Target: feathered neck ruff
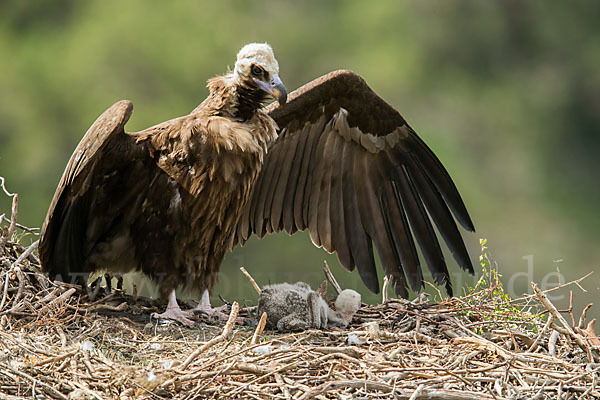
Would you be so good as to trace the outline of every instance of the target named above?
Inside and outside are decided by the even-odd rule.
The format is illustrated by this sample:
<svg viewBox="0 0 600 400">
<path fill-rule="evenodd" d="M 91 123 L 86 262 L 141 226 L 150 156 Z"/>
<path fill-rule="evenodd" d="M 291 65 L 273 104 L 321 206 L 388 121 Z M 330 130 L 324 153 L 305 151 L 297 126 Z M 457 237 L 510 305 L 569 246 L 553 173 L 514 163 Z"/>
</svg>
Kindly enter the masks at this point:
<svg viewBox="0 0 600 400">
<path fill-rule="evenodd" d="M 224 116 L 246 121 L 250 119 L 255 114 L 258 109 L 262 108 L 268 99 L 268 94 L 261 89 L 252 81 L 245 80 L 238 77 L 232 73 L 215 77 L 208 80 L 207 85 L 209 89 L 209 96 L 198 107 L 195 111 L 201 108 L 209 110 L 211 114 Z"/>
</svg>

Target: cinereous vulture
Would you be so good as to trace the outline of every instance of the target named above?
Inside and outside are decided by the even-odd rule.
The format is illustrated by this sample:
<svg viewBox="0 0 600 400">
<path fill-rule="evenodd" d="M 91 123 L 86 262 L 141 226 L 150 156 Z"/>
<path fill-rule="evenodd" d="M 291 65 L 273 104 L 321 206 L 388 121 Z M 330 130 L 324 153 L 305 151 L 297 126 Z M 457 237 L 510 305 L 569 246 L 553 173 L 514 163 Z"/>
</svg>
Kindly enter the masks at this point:
<svg viewBox="0 0 600 400">
<path fill-rule="evenodd" d="M 226 251 L 247 241 L 253 233 L 259 236 L 284 230 L 290 234 L 307 229 L 314 244 L 338 255 L 341 265 L 350 271 L 356 267 L 365 285 L 374 293 L 380 291 L 373 253 L 374 245 L 386 275 L 390 277 L 399 296 L 408 297 L 408 287 L 417 292 L 424 285 L 417 243 L 435 281 L 452 293 L 449 275 L 433 223 L 462 269 L 474 271 L 455 219 L 469 232 L 475 229 L 455 185 L 439 160 L 397 111 L 374 93 L 360 76 L 348 70 L 333 71 L 288 94 L 279 76 L 279 66 L 269 45 L 253 43 L 241 48 L 233 72 L 208 80 L 209 96 L 189 114 L 134 133 L 123 131 L 134 107 L 130 101 L 119 101 L 103 113 L 88 130 L 68 162 L 45 219 L 39 250 L 43 270 L 56 279 L 68 280 L 100 270 L 111 272 L 141 271 L 159 284 L 160 295 L 169 300 L 166 311 L 158 316 L 190 324 L 191 311 L 180 310 L 174 292 L 181 284 L 204 293 L 196 310 L 212 311 L 208 296 Z M 280 103 L 263 107 L 271 95 Z"/>
</svg>

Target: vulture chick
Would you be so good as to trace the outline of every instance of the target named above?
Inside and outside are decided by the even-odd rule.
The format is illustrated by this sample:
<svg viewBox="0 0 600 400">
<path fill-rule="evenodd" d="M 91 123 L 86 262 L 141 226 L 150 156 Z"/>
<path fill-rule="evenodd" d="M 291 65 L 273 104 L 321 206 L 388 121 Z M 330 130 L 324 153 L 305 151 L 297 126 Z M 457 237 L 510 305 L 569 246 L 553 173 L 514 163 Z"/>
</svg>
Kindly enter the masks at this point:
<svg viewBox="0 0 600 400">
<path fill-rule="evenodd" d="M 174 290 L 183 284 L 204 294 L 196 309 L 212 312 L 208 295 L 226 251 L 246 241 L 253 233 L 260 236 L 285 229 L 289 234 L 308 229 L 314 244 L 337 254 L 343 267 L 349 270 L 357 269 L 364 283 L 372 292 L 380 291 L 373 253 L 374 244 L 386 275 L 391 277 L 398 295 L 408 297 L 408 285 L 417 292 L 424 284 L 417 249 L 419 245 L 435 281 L 452 293 L 449 275 L 432 222 L 433 221 L 461 268 L 474 272 L 454 217 L 468 230 L 473 230 L 471 219 L 451 178 L 438 159 L 397 112 L 373 92 L 359 76 L 349 71 L 336 71 L 315 80 L 288 95 L 279 77 L 279 66 L 269 45 L 252 43 L 241 48 L 233 72 L 208 80 L 209 96 L 189 114 L 134 133 L 123 131 L 133 109 L 129 101 L 119 101 L 102 114 L 85 134 L 68 163 L 49 208 L 42 231 L 39 250 L 42 267 L 52 278 L 85 283 L 89 273 L 101 270 L 121 273 L 137 269 L 158 282 L 161 296 L 169 299 L 166 311 L 160 315 L 190 325 L 191 312 L 179 309 Z M 263 107 L 270 95 L 280 103 Z"/>
<path fill-rule="evenodd" d="M 285 283 L 268 285 L 263 288 L 259 297 L 257 315 L 262 315 L 263 311 L 267 313 L 267 327 L 281 331 L 295 331 L 313 328 L 321 329 L 334 326 L 345 327 L 350 323 L 353 316 L 360 307 L 361 303 L 361 295 L 353 290 L 347 289 L 341 292 L 335 300 L 336 311 L 332 310 L 320 294 L 315 291 L 305 282 L 298 282 L 294 284 Z"/>
</svg>

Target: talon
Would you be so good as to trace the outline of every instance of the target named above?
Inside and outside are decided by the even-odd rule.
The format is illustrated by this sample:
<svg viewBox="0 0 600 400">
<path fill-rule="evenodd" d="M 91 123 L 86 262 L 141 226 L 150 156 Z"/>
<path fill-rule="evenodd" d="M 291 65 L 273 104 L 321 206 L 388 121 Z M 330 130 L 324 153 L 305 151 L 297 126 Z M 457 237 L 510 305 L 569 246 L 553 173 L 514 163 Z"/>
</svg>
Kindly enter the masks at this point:
<svg viewBox="0 0 600 400">
<path fill-rule="evenodd" d="M 177 302 L 175 290 L 172 290 L 169 295 L 169 299 L 167 307 L 165 312 L 159 314 L 155 313 L 152 314 L 152 318 L 161 319 L 165 319 L 177 321 L 188 327 L 195 327 L 195 323 L 191 319 L 187 318 L 193 316 L 193 311 L 182 311 Z"/>
<path fill-rule="evenodd" d="M 195 327 L 195 323 L 187 317 L 187 312 L 183 311 L 178 307 L 176 308 L 169 308 L 164 312 L 159 314 L 155 313 L 152 314 L 152 318 L 159 319 L 163 319 L 176 321 L 181 323 L 184 325 L 192 328 Z"/>
<path fill-rule="evenodd" d="M 106 293 L 108 294 L 112 293 L 112 284 L 111 280 L 113 279 L 111 277 L 107 272 L 104 276 L 104 277 L 106 284 Z"/>
</svg>

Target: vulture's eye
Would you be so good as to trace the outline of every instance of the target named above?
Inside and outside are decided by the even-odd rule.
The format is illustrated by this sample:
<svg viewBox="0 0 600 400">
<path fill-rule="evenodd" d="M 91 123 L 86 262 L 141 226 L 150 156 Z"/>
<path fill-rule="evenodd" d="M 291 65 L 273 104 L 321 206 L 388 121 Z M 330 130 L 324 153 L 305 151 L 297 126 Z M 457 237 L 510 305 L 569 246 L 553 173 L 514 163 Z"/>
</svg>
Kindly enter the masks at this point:
<svg viewBox="0 0 600 400">
<path fill-rule="evenodd" d="M 252 74 L 256 76 L 260 76 L 263 75 L 264 71 L 261 67 L 256 65 L 252 65 Z"/>
</svg>

